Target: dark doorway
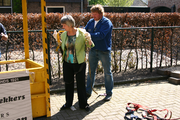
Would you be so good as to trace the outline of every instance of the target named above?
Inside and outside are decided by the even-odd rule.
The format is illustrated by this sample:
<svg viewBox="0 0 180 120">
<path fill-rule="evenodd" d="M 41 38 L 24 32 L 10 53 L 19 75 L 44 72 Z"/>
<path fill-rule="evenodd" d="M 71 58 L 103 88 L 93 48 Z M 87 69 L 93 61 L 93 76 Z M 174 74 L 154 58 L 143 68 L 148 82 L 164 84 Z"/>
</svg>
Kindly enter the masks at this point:
<svg viewBox="0 0 180 120">
<path fill-rule="evenodd" d="M 155 9 L 155 12 L 171 12 L 171 9 L 166 7 L 159 7 Z"/>
</svg>

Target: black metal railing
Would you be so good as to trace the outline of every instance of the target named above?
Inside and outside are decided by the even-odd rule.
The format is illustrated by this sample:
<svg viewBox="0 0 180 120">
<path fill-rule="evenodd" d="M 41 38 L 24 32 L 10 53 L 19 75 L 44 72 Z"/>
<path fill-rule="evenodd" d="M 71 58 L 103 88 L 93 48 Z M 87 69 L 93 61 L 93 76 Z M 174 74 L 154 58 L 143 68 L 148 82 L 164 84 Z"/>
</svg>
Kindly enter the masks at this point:
<svg viewBox="0 0 180 120">
<path fill-rule="evenodd" d="M 151 73 L 153 68 L 159 68 L 169 66 L 175 66 L 180 64 L 180 58 L 179 54 L 180 50 L 180 26 L 168 26 L 164 27 L 142 27 L 120 28 L 113 28 L 112 37 L 112 53 L 111 51 L 112 59 L 112 72 L 125 72 L 130 69 L 138 70 L 139 69 L 150 69 Z M 0 41 L 2 54 L 1 60 L 7 60 L 24 59 L 24 46 L 23 31 L 7 31 L 9 38 L 7 41 Z M 50 59 L 49 60 L 49 72 L 51 80 L 57 78 L 61 78 L 62 72 L 62 68 L 61 53 L 56 51 L 55 52 L 56 46 L 56 42 L 54 38 L 53 39 L 53 34 L 54 30 L 47 30 L 48 44 L 49 50 L 48 54 Z M 33 31 L 29 31 L 29 47 L 30 59 L 40 64 L 44 65 L 43 56 L 43 47 L 41 30 L 35 30 Z M 16 69 L 20 69 L 23 65 L 12 65 L 9 64 L 2 66 L 1 70 L 8 71 Z M 97 69 L 97 73 L 104 71 L 100 62 Z"/>
</svg>

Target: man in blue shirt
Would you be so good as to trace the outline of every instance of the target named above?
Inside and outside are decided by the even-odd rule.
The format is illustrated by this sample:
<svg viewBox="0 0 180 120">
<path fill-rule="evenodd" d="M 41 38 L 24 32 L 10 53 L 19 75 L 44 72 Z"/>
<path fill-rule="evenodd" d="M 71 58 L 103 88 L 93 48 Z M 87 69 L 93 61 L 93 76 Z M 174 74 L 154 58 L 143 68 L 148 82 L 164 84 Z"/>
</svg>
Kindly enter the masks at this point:
<svg viewBox="0 0 180 120">
<path fill-rule="evenodd" d="M 6 31 L 3 25 L 0 23 L 0 40 L 7 40 L 8 38 Z M 0 62 L 1 60 L 1 50 L 0 51 Z M 0 66 L 0 72 L 1 70 L 1 64 Z M 0 43 L 0 47 L 1 49 L 1 44 Z"/>
<path fill-rule="evenodd" d="M 86 89 L 87 97 L 90 97 L 92 92 L 92 88 L 94 85 L 95 77 L 95 73 L 98 63 L 99 59 L 102 63 L 102 65 L 104 69 L 105 84 L 106 92 L 106 97 L 103 99 L 106 101 L 110 100 L 112 96 L 112 90 L 114 85 L 113 78 L 111 70 L 111 53 L 112 39 L 111 41 L 112 35 L 112 30 L 113 26 L 111 21 L 107 18 L 104 15 L 104 8 L 100 5 L 97 4 L 97 5 L 92 6 L 91 11 L 92 16 L 93 18 L 89 20 L 86 26 L 85 27 L 86 31 L 90 33 L 93 43 L 94 41 L 95 47 L 91 48 L 90 52 L 89 53 L 89 64 L 90 70 L 87 79 L 87 85 Z"/>
</svg>

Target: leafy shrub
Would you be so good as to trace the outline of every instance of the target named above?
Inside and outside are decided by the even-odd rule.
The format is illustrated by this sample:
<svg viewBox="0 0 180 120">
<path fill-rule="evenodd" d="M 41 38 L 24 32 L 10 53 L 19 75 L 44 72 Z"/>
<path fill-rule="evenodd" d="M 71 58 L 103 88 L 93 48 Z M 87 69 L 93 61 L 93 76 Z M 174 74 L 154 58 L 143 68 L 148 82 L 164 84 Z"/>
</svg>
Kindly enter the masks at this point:
<svg viewBox="0 0 180 120">
<path fill-rule="evenodd" d="M 111 20 L 115 28 L 116 27 L 129 27 L 133 26 L 134 27 L 142 27 L 161 26 L 179 26 L 180 24 L 180 13 L 139 13 L 133 12 L 135 13 L 105 13 L 105 16 Z M 60 20 L 64 14 L 68 14 L 72 15 L 76 22 L 76 26 L 78 27 L 81 26 L 85 26 L 91 17 L 91 13 L 87 13 L 89 12 L 85 13 L 47 13 L 46 18 L 47 25 L 47 29 L 61 29 L 62 27 L 60 21 Z M 22 30 L 23 28 L 23 15 L 20 13 L 14 13 L 10 14 L 0 14 L 0 22 L 5 26 L 7 31 L 13 31 Z M 28 16 L 28 29 L 31 30 L 41 30 L 42 28 L 41 23 L 41 14 L 33 13 L 28 13 L 27 18 Z"/>
</svg>

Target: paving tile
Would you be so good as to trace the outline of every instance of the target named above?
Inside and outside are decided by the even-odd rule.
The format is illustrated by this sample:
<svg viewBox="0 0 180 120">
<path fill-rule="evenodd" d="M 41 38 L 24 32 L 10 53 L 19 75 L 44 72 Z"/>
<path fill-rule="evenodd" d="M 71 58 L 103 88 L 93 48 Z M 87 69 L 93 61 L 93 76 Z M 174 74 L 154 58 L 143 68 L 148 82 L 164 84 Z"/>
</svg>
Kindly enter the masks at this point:
<svg viewBox="0 0 180 120">
<path fill-rule="evenodd" d="M 91 111 L 87 112 L 78 108 L 77 101 L 78 103 L 77 93 L 74 94 L 74 99 L 73 103 L 76 104 L 75 106 L 77 110 L 76 111 L 68 110 L 60 111 L 57 109 L 65 103 L 65 98 L 64 94 L 59 94 L 51 95 L 51 102 L 52 120 L 68 120 L 72 119 L 83 120 L 124 120 L 124 116 L 127 111 L 126 106 L 128 102 L 136 103 L 155 109 L 166 109 L 164 108 L 171 110 L 173 114 L 172 118 L 175 118 L 180 117 L 179 113 L 180 109 L 180 98 L 179 100 L 180 92 L 180 86 L 178 85 L 174 85 L 167 82 L 163 82 L 161 83 L 155 83 L 143 85 L 134 85 L 126 87 L 120 86 L 114 88 L 113 91 L 113 95 L 112 99 L 108 102 L 104 102 L 102 96 L 97 98 L 97 96 L 94 92 L 90 98 L 89 97 L 88 103 L 92 103 L 90 105 Z M 103 93 L 105 91 L 104 88 L 102 89 L 97 89 L 98 94 L 99 93 Z M 158 112 L 159 116 L 163 116 L 166 114 L 163 112 Z"/>
</svg>

